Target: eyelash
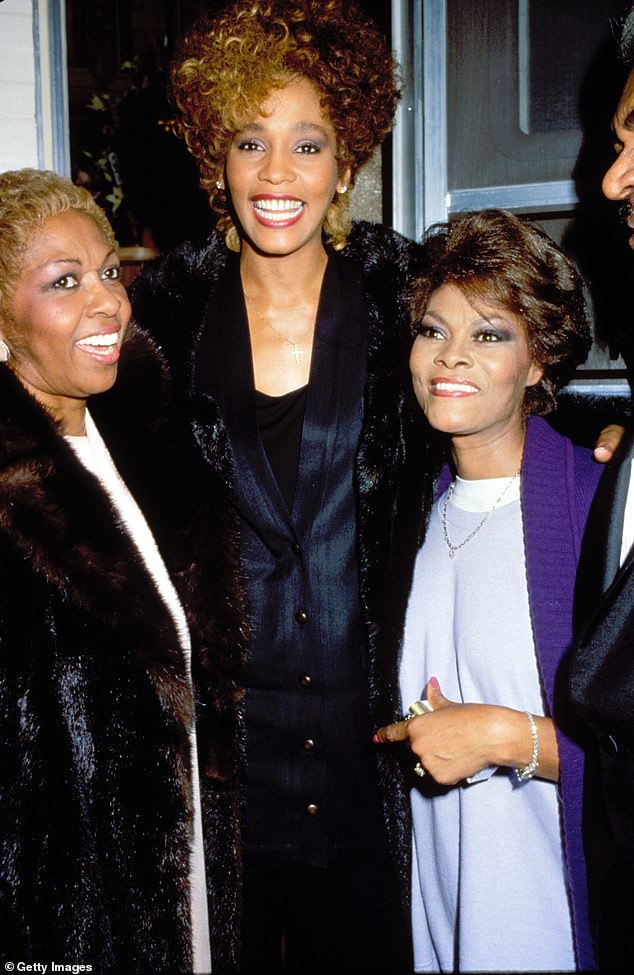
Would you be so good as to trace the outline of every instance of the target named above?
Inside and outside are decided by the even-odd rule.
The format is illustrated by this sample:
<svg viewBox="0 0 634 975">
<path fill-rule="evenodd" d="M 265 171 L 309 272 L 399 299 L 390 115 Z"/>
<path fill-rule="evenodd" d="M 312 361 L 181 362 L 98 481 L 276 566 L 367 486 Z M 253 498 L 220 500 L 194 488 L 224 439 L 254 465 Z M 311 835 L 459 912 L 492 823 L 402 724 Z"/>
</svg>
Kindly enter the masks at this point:
<svg viewBox="0 0 634 975">
<path fill-rule="evenodd" d="M 73 274 L 64 274 L 54 281 L 51 286 L 53 290 L 71 290 L 79 285 L 78 277 Z M 110 282 L 115 281 L 119 281 L 121 276 L 121 269 L 119 265 L 112 265 L 104 269 L 101 273 L 102 280 Z M 72 282 L 72 285 L 67 284 L 66 282 Z"/>
<path fill-rule="evenodd" d="M 265 148 L 262 144 L 252 139 L 245 139 L 237 143 L 237 149 L 246 152 L 253 152 L 255 151 L 264 152 Z M 315 143 L 311 142 L 302 142 L 293 150 L 300 155 L 312 155 L 321 152 L 321 147 Z"/>
<path fill-rule="evenodd" d="M 55 290 L 72 290 L 65 282 L 73 281 L 72 287 L 76 287 L 78 283 L 77 279 L 74 275 L 66 274 L 61 276 L 52 283 L 52 288 Z"/>
<path fill-rule="evenodd" d="M 263 146 L 253 140 L 249 139 L 245 139 L 237 142 L 237 148 L 242 151 L 248 152 L 255 151 L 263 151 Z"/>
<path fill-rule="evenodd" d="M 498 330 L 486 328 L 478 330 L 474 336 L 474 340 L 481 344 L 494 344 L 504 341 L 506 337 L 503 333 Z M 446 339 L 445 333 L 438 326 L 424 323 L 416 329 L 416 335 L 421 336 L 422 338 L 434 341 L 442 341 Z"/>
<path fill-rule="evenodd" d="M 436 326 L 422 323 L 416 329 L 416 335 L 426 339 L 435 340 L 441 340 L 445 337 L 441 330 Z"/>
<path fill-rule="evenodd" d="M 504 341 L 505 336 L 497 330 L 489 329 L 481 329 L 476 335 L 476 340 L 483 343 Z"/>
</svg>

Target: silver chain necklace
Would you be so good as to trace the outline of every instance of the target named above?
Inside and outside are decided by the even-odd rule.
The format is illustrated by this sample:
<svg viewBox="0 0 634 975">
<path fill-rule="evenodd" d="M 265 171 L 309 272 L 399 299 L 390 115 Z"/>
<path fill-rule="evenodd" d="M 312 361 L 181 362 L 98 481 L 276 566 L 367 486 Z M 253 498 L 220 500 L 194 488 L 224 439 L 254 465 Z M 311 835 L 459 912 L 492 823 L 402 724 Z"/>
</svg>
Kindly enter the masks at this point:
<svg viewBox="0 0 634 975">
<path fill-rule="evenodd" d="M 456 481 L 452 482 L 448 490 L 441 509 L 443 536 L 448 549 L 450 558 L 454 558 L 457 551 L 463 547 L 479 533 L 498 506 L 511 486 L 520 475 L 521 468 L 512 476 L 491 508 L 480 522 L 458 545 L 454 545 L 449 538 L 447 522 L 447 511 L 449 503 L 455 491 Z"/>
</svg>

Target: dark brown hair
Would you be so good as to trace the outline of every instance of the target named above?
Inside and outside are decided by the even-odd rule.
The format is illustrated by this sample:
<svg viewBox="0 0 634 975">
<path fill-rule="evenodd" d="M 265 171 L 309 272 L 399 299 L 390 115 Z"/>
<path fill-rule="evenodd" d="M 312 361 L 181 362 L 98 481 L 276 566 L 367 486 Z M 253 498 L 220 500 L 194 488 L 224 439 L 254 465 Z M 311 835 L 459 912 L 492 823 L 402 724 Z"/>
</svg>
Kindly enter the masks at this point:
<svg viewBox="0 0 634 975">
<path fill-rule="evenodd" d="M 534 360 L 543 367 L 543 376 L 537 384 L 526 389 L 525 408 L 526 413 L 546 414 L 555 407 L 557 391 L 571 378 L 575 368 L 586 359 L 593 340 L 586 314 L 583 283 L 574 265 L 545 232 L 508 211 L 491 209 L 459 214 L 446 225 L 432 228 L 424 244 L 424 270 L 410 288 L 409 307 L 414 332 L 422 320 L 433 292 L 445 284 L 455 284 L 475 307 L 480 303 L 492 305 L 509 311 L 520 318 L 526 329 L 529 348 Z"/>
</svg>

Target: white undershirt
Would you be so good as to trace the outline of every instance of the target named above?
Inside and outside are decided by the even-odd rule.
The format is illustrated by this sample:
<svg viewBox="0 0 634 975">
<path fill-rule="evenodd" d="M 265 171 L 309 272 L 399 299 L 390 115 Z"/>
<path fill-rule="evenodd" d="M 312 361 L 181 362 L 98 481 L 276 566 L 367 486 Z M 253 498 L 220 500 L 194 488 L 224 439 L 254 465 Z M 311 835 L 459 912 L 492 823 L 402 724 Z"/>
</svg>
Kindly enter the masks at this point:
<svg viewBox="0 0 634 975">
<path fill-rule="evenodd" d="M 184 611 L 170 578 L 151 531 L 139 507 L 119 474 L 90 414 L 85 411 L 86 436 L 69 436 L 65 438 L 85 467 L 98 478 L 117 510 L 173 619 L 185 658 L 188 677 L 191 685 L 191 640 Z M 195 725 L 193 724 L 189 734 L 191 751 L 193 805 L 194 812 L 193 833 L 190 850 L 190 881 L 193 961 L 193 971 L 198 975 L 211 972 L 211 958 L 201 811 Z"/>
</svg>

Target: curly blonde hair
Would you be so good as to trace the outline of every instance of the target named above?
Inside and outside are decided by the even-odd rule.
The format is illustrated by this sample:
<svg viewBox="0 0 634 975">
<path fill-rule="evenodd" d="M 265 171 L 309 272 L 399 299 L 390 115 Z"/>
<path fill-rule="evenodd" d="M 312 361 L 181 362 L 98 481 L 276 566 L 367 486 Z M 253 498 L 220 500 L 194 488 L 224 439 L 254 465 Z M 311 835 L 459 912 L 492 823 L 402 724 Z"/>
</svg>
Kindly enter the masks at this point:
<svg viewBox="0 0 634 975">
<path fill-rule="evenodd" d="M 70 210 L 82 212 L 92 219 L 110 245 L 116 247 L 114 232 L 105 214 L 95 202 L 88 191 L 75 185 L 69 180 L 51 171 L 26 168 L 0 173 L 0 313 L 5 313 L 7 304 L 12 299 L 22 266 L 22 260 L 32 236 L 47 219 Z"/>
<path fill-rule="evenodd" d="M 231 249 L 239 249 L 238 235 L 230 213 L 228 195 L 222 187 L 224 162 L 232 137 L 258 113 L 272 91 L 301 76 L 315 84 L 335 132 L 337 157 L 340 173 L 350 167 L 352 186 L 357 172 L 390 131 L 400 93 L 396 64 L 379 29 L 352 0 L 237 0 L 219 14 L 201 19 L 186 36 L 179 59 L 171 68 L 172 97 L 180 114 L 173 127 L 186 143 L 199 168 L 201 186 L 208 195 L 219 229 Z M 327 239 L 337 250 L 345 245 L 349 229 L 348 200 L 340 193 L 329 209 L 323 229 Z"/>
</svg>

